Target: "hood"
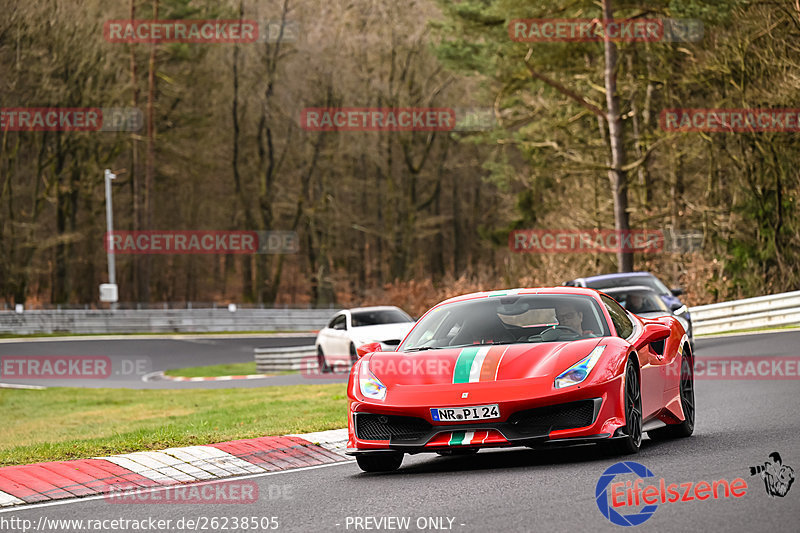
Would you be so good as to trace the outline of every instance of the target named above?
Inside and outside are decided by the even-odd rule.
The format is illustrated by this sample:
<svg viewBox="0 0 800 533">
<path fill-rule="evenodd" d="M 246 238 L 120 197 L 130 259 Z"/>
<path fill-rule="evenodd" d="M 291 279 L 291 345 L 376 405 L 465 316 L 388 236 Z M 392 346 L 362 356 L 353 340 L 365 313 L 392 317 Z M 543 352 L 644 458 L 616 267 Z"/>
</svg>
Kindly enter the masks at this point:
<svg viewBox="0 0 800 533">
<path fill-rule="evenodd" d="M 402 341 L 415 323 L 411 322 L 405 323 L 382 324 L 376 325 L 355 327 L 351 329 L 351 334 L 352 338 L 365 342 L 378 342 L 395 339 Z"/>
<path fill-rule="evenodd" d="M 550 376 L 554 377 L 587 356 L 604 338 L 592 338 L 568 342 L 556 342 L 451 348 L 408 353 L 400 352 L 375 352 L 368 360 L 370 369 L 389 389 L 394 385 L 439 385 L 461 383 L 512 380 Z"/>
</svg>

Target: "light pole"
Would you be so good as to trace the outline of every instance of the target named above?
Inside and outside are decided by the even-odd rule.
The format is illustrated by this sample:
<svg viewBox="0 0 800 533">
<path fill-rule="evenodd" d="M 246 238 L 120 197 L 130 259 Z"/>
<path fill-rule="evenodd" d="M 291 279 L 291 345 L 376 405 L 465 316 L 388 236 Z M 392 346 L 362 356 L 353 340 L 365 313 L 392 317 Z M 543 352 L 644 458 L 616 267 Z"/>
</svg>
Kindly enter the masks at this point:
<svg viewBox="0 0 800 533">
<path fill-rule="evenodd" d="M 101 301 L 110 302 L 110 307 L 112 311 L 117 309 L 118 293 L 118 289 L 115 277 L 115 259 L 113 243 L 113 209 L 112 204 L 111 181 L 116 178 L 116 174 L 112 173 L 109 169 L 105 169 L 105 182 L 106 214 L 107 224 L 106 243 L 108 263 L 108 284 L 101 284 L 100 288 L 101 296 Z"/>
</svg>

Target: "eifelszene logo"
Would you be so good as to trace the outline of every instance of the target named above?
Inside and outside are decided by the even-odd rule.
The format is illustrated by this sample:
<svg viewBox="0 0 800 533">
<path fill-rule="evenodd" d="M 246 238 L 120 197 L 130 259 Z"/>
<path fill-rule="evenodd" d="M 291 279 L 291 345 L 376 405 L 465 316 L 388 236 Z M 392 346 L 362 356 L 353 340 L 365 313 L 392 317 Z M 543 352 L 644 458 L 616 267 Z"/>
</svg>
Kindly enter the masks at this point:
<svg viewBox="0 0 800 533">
<path fill-rule="evenodd" d="M 667 483 L 663 477 L 657 480 L 657 485 L 644 485 L 644 478 L 655 478 L 654 473 L 644 466 L 636 462 L 626 461 L 617 463 L 606 469 L 599 479 L 595 491 L 596 502 L 601 513 L 612 523 L 622 526 L 634 526 L 644 523 L 654 514 L 660 504 L 727 498 L 740 498 L 745 495 L 748 487 L 745 479 L 737 478 L 732 481 L 721 479 L 712 482 L 708 481 L 673 483 Z M 637 477 L 633 481 L 629 480 L 613 482 L 617 476 L 632 475 Z M 622 514 L 625 508 L 632 508 L 634 512 Z"/>
<path fill-rule="evenodd" d="M 769 455 L 770 460 L 761 465 L 750 467 L 750 476 L 759 475 L 763 480 L 767 494 L 772 497 L 776 496 L 783 497 L 787 494 L 795 478 L 794 468 L 783 464 L 779 452 L 774 452 Z"/>
</svg>

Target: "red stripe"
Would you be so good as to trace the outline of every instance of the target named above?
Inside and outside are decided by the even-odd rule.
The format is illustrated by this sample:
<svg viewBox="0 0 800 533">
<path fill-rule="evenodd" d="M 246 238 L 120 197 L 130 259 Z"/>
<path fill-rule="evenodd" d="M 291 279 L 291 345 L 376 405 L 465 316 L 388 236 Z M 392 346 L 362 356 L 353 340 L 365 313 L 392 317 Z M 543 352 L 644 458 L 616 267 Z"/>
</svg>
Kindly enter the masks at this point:
<svg viewBox="0 0 800 533">
<path fill-rule="evenodd" d="M 26 471 L 26 466 L 13 467 L 4 467 L 0 473 L 4 482 L 0 482 L 0 490 L 10 494 L 28 503 L 72 497 L 72 494 L 52 484 L 37 477 Z"/>
<path fill-rule="evenodd" d="M 496 372 L 500 359 L 507 348 L 507 346 L 492 346 L 484 359 L 480 375 L 479 381 L 494 381 L 495 379 Z"/>
<path fill-rule="evenodd" d="M 43 463 L 20 467 L 27 473 L 41 480 L 70 493 L 75 496 L 84 496 L 97 494 L 97 492 L 85 486 L 68 475 L 64 474 L 70 469 L 54 463 Z"/>
</svg>

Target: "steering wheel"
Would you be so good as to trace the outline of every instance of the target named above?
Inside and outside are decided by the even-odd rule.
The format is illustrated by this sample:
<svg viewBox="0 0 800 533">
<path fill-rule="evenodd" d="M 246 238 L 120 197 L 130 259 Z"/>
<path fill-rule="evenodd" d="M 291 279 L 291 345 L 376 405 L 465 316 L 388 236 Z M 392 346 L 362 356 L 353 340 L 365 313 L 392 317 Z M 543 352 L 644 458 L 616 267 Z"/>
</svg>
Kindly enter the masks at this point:
<svg viewBox="0 0 800 533">
<path fill-rule="evenodd" d="M 543 341 L 548 341 L 559 340 L 562 336 L 562 331 L 572 337 L 579 337 L 582 333 L 575 330 L 567 326 L 561 325 L 554 325 L 552 328 L 544 330 L 540 335 Z"/>
<path fill-rule="evenodd" d="M 553 325 L 552 328 L 554 330 L 565 330 L 570 333 L 580 335 L 582 334 L 582 332 L 573 328 L 569 326 L 563 325 Z"/>
</svg>

